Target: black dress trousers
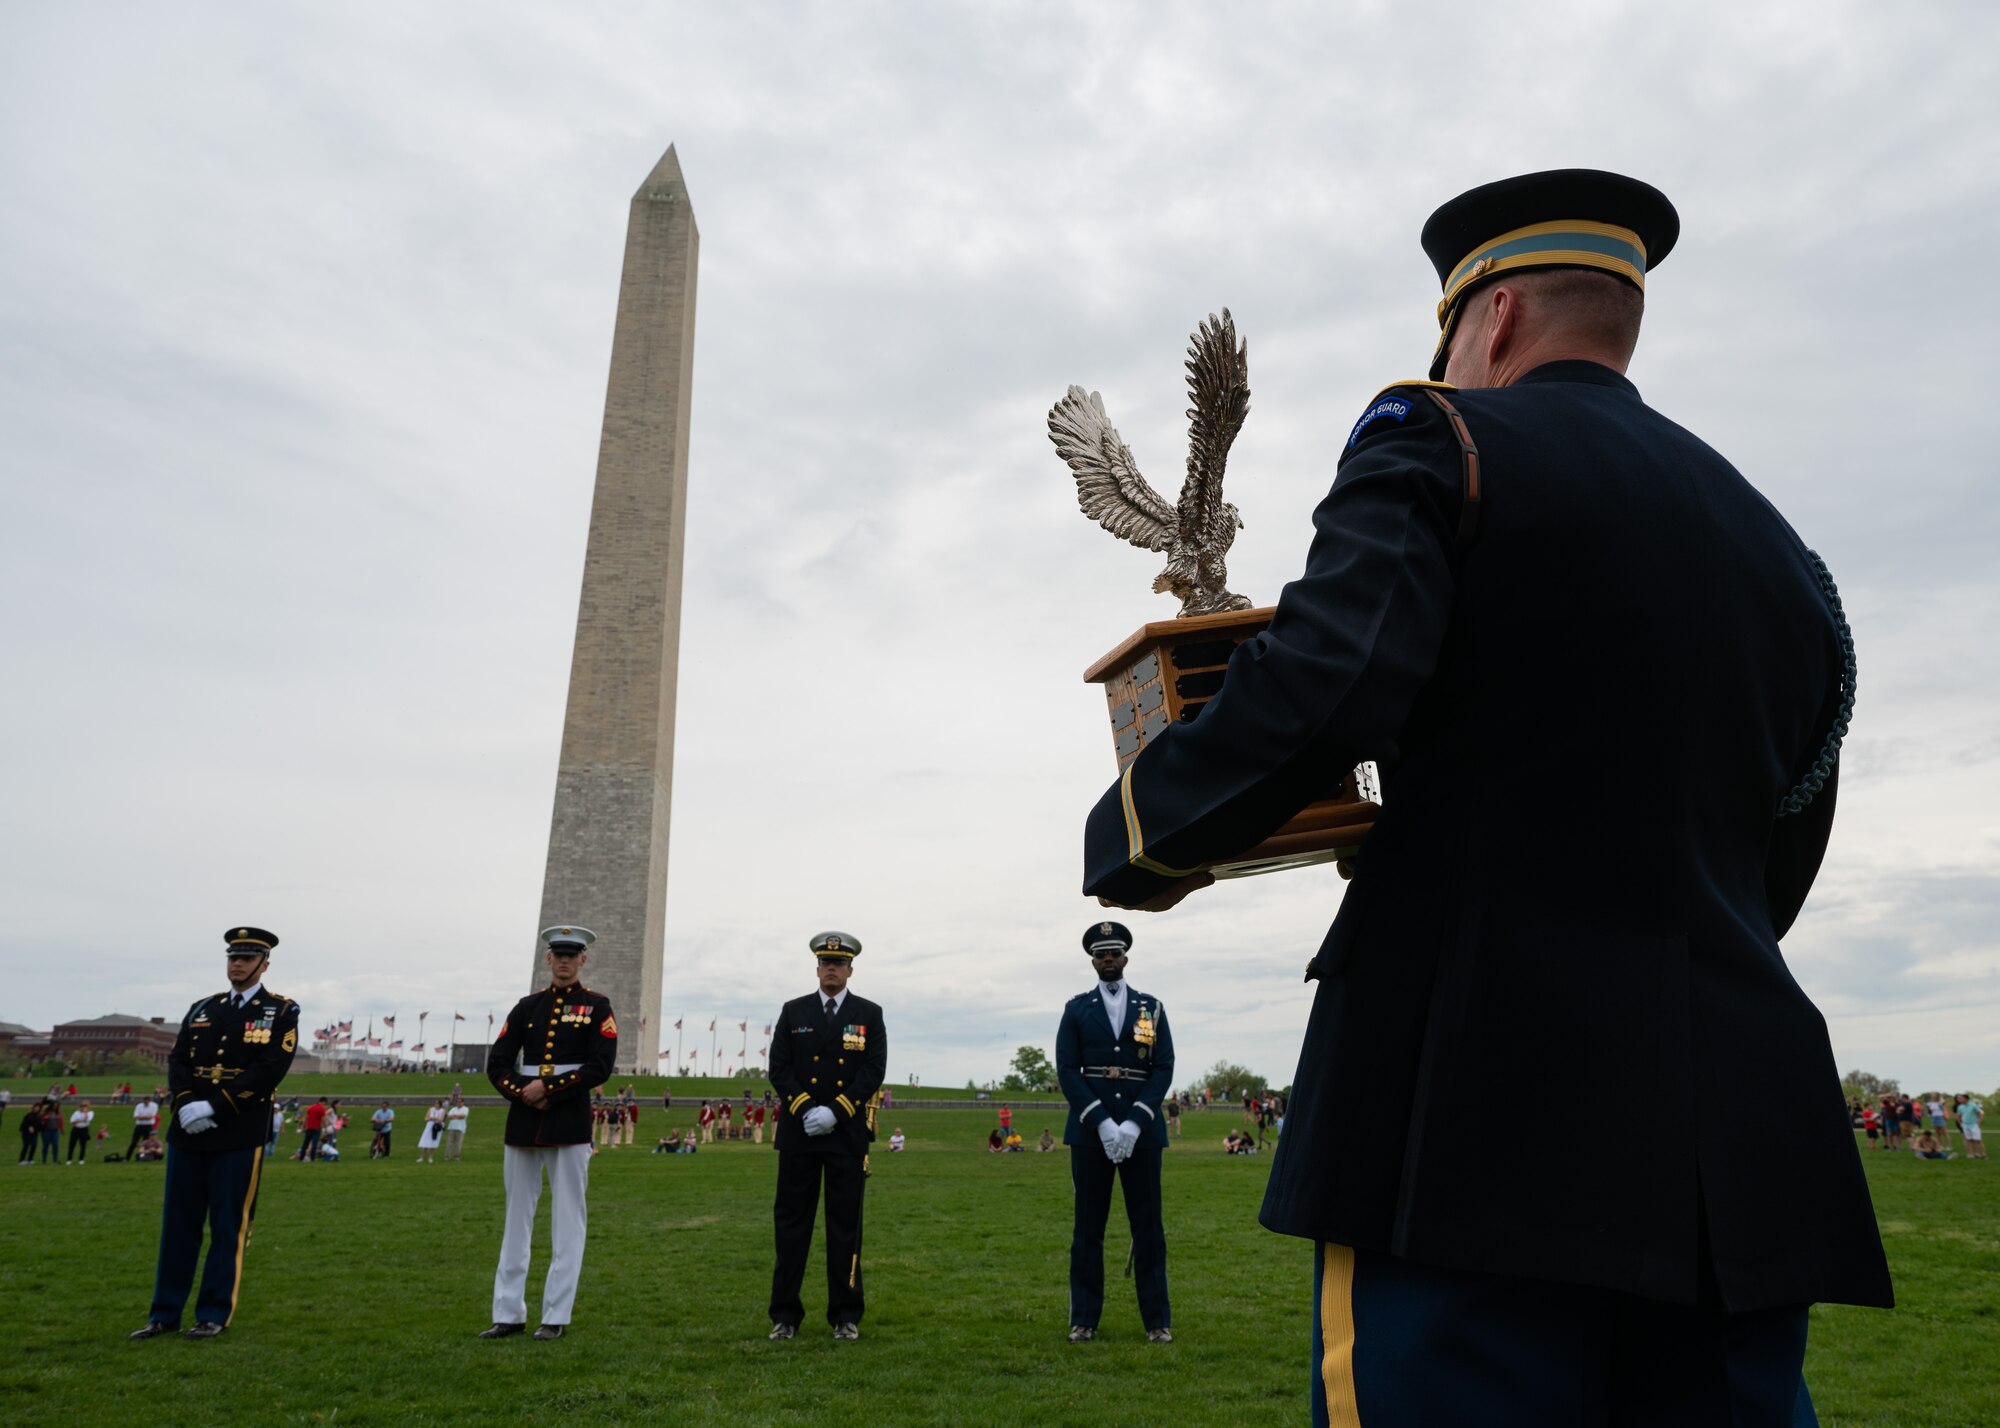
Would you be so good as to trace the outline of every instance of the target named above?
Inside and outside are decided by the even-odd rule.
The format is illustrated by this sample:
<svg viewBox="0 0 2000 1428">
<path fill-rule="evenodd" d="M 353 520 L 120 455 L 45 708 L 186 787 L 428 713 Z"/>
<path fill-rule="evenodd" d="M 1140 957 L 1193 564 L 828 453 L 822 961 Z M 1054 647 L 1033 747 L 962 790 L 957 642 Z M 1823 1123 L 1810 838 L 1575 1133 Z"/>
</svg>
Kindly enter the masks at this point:
<svg viewBox="0 0 2000 1428">
<path fill-rule="evenodd" d="M 832 1325 L 861 1322 L 864 1304 L 860 1256 L 866 1156 L 783 1152 L 779 1156 L 778 1182 L 774 1210 L 776 1257 L 769 1310 L 771 1321 L 799 1326 L 805 1316 L 800 1291 L 811 1246 L 813 1227 L 824 1183 L 827 1292 L 827 1320 Z"/>
</svg>

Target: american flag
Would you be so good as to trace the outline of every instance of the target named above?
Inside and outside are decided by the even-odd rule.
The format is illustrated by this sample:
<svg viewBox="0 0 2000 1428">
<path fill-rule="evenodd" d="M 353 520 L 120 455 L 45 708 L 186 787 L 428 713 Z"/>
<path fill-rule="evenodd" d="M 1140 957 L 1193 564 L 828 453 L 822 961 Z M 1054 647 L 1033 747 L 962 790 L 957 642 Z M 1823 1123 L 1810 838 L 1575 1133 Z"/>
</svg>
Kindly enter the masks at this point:
<svg viewBox="0 0 2000 1428">
<path fill-rule="evenodd" d="M 393 1028 L 396 1023 L 396 1018 L 392 1015 L 383 1017 L 385 1026 Z"/>
</svg>

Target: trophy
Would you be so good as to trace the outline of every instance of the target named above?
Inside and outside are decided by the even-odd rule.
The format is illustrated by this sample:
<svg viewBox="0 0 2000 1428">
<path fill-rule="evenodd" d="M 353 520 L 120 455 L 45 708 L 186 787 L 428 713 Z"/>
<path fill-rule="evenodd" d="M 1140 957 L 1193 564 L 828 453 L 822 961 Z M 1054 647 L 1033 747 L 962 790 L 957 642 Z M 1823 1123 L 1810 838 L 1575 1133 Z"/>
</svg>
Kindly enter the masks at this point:
<svg viewBox="0 0 2000 1428">
<path fill-rule="evenodd" d="M 1227 308 L 1203 322 L 1192 337 L 1187 360 L 1190 436 L 1187 473 L 1177 504 L 1170 505 L 1148 484 L 1106 412 L 1101 396 L 1073 385 L 1048 413 L 1048 435 L 1073 475 L 1082 512 L 1114 535 L 1168 558 L 1152 589 L 1181 599 L 1178 617 L 1145 624 L 1087 668 L 1084 679 L 1105 687 L 1118 768 L 1122 769 L 1170 724 L 1192 722 L 1223 685 L 1228 662 L 1237 645 L 1263 631 L 1274 612 L 1226 589 L 1226 556 L 1242 523 L 1237 507 L 1221 499 L 1226 456 L 1249 410 L 1247 344 L 1239 341 Z M 1373 765 L 1361 764 L 1260 843 L 1206 869 L 1218 878 L 1239 877 L 1337 860 L 1346 868 L 1381 808 Z"/>
</svg>

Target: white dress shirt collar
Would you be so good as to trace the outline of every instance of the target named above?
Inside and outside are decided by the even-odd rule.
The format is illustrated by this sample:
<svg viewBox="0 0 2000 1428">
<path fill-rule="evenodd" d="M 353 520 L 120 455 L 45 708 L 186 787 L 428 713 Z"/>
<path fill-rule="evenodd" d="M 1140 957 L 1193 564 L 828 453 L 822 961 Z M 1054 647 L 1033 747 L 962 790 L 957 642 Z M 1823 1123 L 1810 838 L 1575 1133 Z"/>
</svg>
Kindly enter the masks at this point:
<svg viewBox="0 0 2000 1428">
<path fill-rule="evenodd" d="M 842 1010 L 847 993 L 844 989 L 833 996 L 834 1012 L 837 1014 Z M 823 993 L 816 993 L 816 997 L 823 1014 L 828 997 Z"/>
<path fill-rule="evenodd" d="M 261 992 L 261 980 L 251 987 L 240 992 L 233 988 L 226 994 L 231 1000 L 232 1005 L 242 1005 Z"/>
<path fill-rule="evenodd" d="M 1099 981 L 1098 990 L 1110 1021 L 1114 1036 L 1121 1035 L 1127 996 L 1127 986 L 1121 978 L 1114 981 Z"/>
</svg>

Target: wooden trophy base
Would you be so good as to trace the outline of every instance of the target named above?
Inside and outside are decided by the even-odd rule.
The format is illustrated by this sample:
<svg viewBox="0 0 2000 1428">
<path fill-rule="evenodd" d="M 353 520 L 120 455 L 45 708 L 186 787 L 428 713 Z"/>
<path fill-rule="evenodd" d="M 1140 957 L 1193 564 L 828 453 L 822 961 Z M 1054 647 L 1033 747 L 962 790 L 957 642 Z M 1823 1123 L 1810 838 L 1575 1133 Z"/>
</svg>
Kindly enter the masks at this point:
<svg viewBox="0 0 2000 1428">
<path fill-rule="evenodd" d="M 1228 660 L 1238 644 L 1265 629 L 1276 607 L 1259 608 L 1148 623 L 1090 666 L 1084 680 L 1105 685 L 1118 764 L 1121 772 L 1150 740 L 1173 723 L 1191 721 L 1222 686 Z M 1206 868 L 1217 878 L 1235 878 L 1352 858 L 1379 813 L 1380 805 L 1364 794 L 1360 769 L 1349 773 L 1336 795 L 1310 803 L 1272 835 L 1255 846 Z"/>
</svg>

